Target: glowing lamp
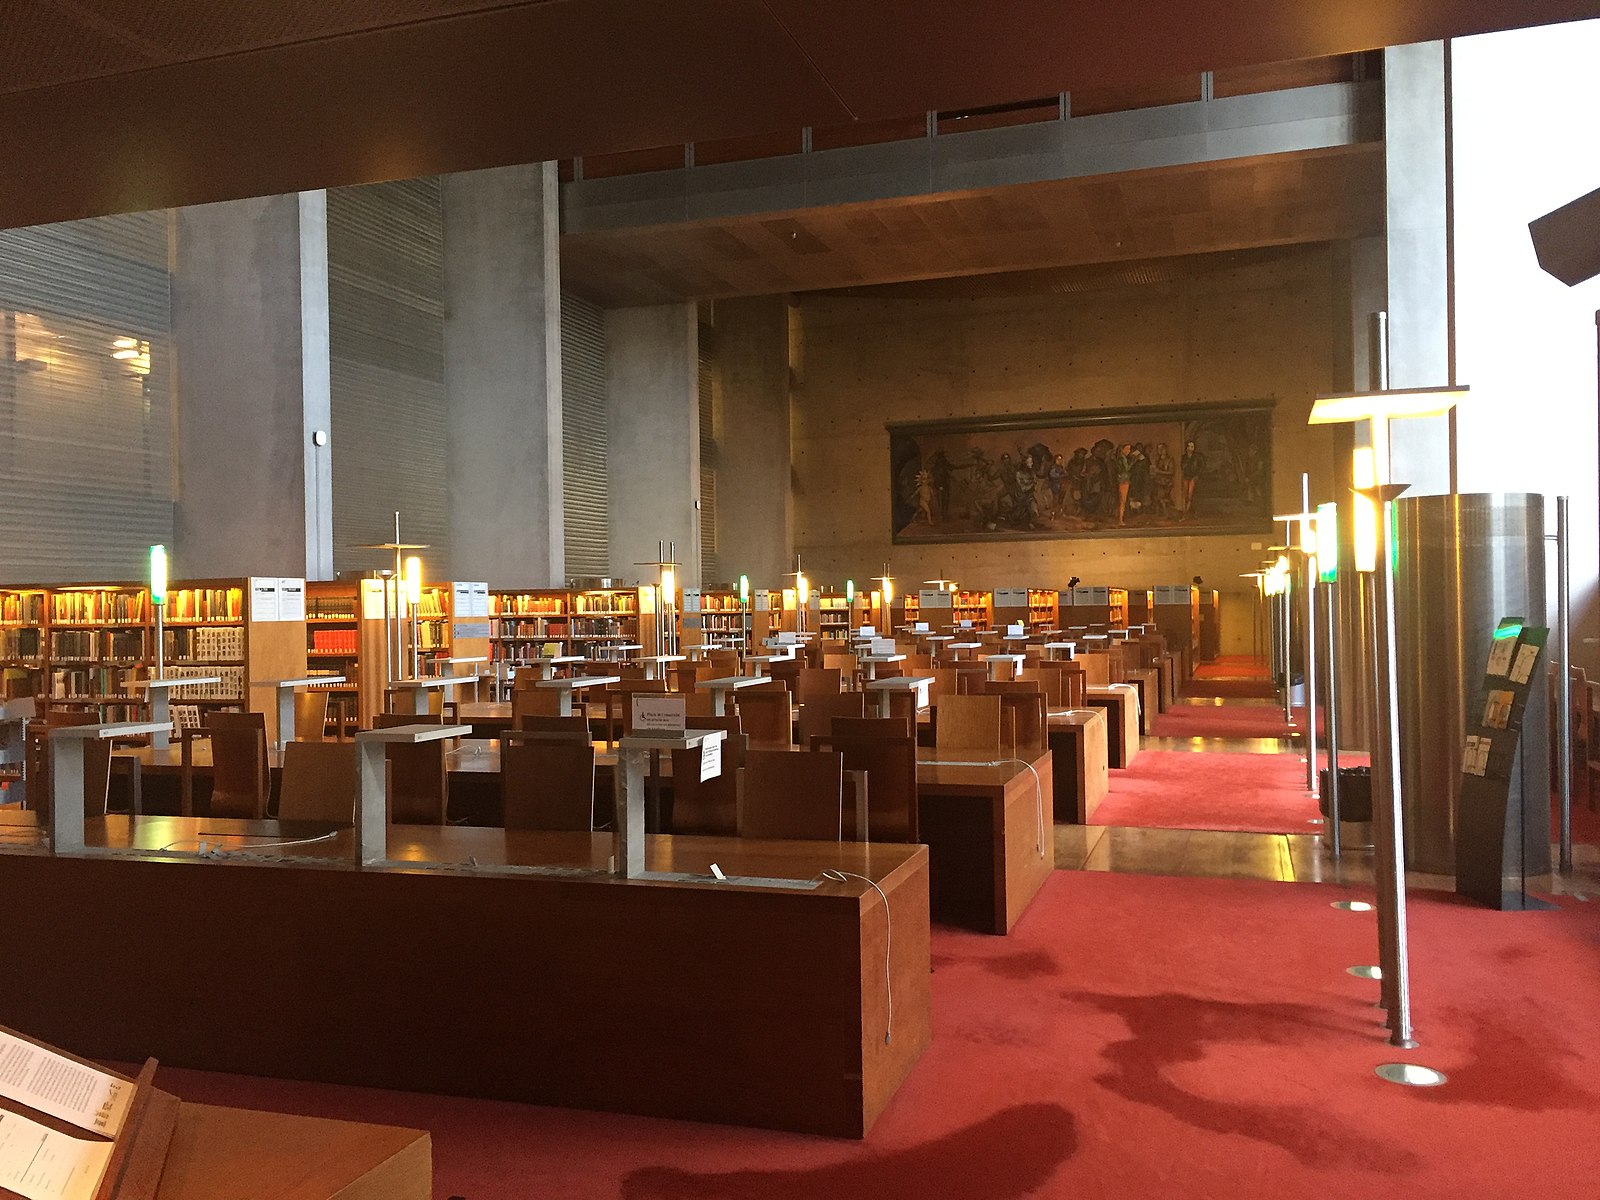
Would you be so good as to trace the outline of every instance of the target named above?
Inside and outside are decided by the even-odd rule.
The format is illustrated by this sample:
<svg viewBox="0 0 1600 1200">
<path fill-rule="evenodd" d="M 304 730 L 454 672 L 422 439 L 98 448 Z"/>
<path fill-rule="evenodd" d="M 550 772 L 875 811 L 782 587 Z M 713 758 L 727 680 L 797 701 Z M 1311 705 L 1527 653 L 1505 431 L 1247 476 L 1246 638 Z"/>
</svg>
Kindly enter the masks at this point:
<svg viewBox="0 0 1600 1200">
<path fill-rule="evenodd" d="M 1316 552 L 1320 581 L 1326 583 L 1337 582 L 1338 554 L 1337 505 L 1332 502 L 1318 504 L 1316 516 Z"/>
<path fill-rule="evenodd" d="M 152 603 L 158 606 L 165 605 L 168 589 L 168 559 L 165 545 L 151 545 L 150 550 L 150 588 Z"/>
</svg>

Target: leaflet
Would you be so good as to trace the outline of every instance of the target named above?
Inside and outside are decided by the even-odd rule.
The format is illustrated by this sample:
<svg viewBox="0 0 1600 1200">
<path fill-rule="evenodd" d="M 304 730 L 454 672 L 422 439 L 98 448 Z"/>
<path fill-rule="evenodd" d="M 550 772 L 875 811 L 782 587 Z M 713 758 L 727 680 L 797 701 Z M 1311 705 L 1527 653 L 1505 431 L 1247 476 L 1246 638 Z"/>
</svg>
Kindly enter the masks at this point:
<svg viewBox="0 0 1600 1200">
<path fill-rule="evenodd" d="M 0 1109 L 0 1186 L 18 1194 L 28 1200 L 92 1200 L 108 1165 L 113 1146 L 110 1141 L 88 1141 L 62 1134 L 23 1116 Z"/>
<path fill-rule="evenodd" d="M 135 1089 L 135 1084 L 89 1067 L 49 1049 L 0 1031 L 0 1096 L 93 1133 L 115 1138 L 120 1132 Z"/>
</svg>

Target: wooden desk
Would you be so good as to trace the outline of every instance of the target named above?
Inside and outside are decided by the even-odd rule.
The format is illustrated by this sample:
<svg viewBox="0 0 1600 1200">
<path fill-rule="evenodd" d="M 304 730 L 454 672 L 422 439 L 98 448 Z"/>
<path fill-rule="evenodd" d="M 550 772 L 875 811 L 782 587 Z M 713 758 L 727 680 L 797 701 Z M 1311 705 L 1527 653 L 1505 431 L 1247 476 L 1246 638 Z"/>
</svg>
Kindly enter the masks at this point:
<svg viewBox="0 0 1600 1200">
<path fill-rule="evenodd" d="M 1107 710 L 1109 756 L 1111 768 L 1127 768 L 1137 755 L 1140 743 L 1137 690 L 1130 684 L 1086 687 L 1086 704 Z"/>
<path fill-rule="evenodd" d="M 942 766 L 941 761 L 976 761 L 988 757 L 977 753 L 940 751 L 923 748 L 918 751 L 918 798 L 920 835 L 929 848 L 931 908 L 935 919 L 999 934 L 1007 934 L 1054 869 L 1054 840 L 1048 813 L 1052 800 L 1052 754 L 1047 748 L 1023 753 L 1034 772 L 1014 761 L 991 767 Z M 1042 835 L 1034 771 L 1038 773 L 1045 811 Z"/>
<path fill-rule="evenodd" d="M 1066 710 L 1050 714 L 1047 726 L 1048 739 L 1053 755 L 1053 811 L 1055 822 L 1086 824 L 1108 792 L 1108 723 L 1105 709 L 1091 708 L 1080 710 Z"/>
<path fill-rule="evenodd" d="M 161 1200 L 429 1200 L 433 1193 L 431 1138 L 425 1131 L 181 1102 L 157 1196 Z"/>
<path fill-rule="evenodd" d="M 0 905 L 51 917 L 14 923 L 7 956 L 29 963 L 29 986 L 0 991 L 0 1021 L 95 1058 L 129 1062 L 150 1054 L 177 1066 L 859 1137 L 869 1129 L 929 1042 L 928 850 L 920 846 L 652 836 L 647 841 L 648 869 L 707 875 L 713 861 L 727 874 L 811 880 L 830 868 L 873 879 L 889 898 L 892 938 L 878 891 L 858 878 L 801 889 L 579 875 L 477 874 L 466 864 L 546 864 L 602 871 L 611 852 L 610 834 L 505 832 L 499 829 L 395 827 L 388 845 L 397 863 L 356 870 L 350 833 L 292 851 L 312 861 L 273 865 L 188 859 L 5 854 L 0 866 Z M 272 823 L 108 816 L 88 823 L 91 844 L 147 847 L 295 832 Z M 119 980 L 113 1002 L 84 982 L 84 955 L 92 951 L 103 978 Z M 132 934 L 107 936 L 114 912 L 153 915 Z M 893 1041 L 886 1045 L 885 950 L 892 952 Z M 405 864 L 425 861 L 457 865 L 434 871 Z"/>
<path fill-rule="evenodd" d="M 1156 714 L 1167 707 L 1162 701 L 1162 688 L 1158 669 L 1134 667 L 1124 670 L 1126 681 L 1136 687 L 1139 695 L 1139 728 L 1141 735 L 1149 735 L 1150 724 Z"/>
</svg>

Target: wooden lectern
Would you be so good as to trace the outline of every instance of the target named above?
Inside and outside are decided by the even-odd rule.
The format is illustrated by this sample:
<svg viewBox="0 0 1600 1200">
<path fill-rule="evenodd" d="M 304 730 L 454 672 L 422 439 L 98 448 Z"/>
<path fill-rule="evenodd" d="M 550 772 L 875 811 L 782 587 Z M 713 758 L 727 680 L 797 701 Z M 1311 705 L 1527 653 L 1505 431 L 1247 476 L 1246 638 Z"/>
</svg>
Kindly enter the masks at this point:
<svg viewBox="0 0 1600 1200">
<path fill-rule="evenodd" d="M 94 1200 L 330 1200 L 430 1200 L 432 1191 L 431 1140 L 427 1132 L 186 1103 L 154 1086 L 157 1062 L 151 1058 L 133 1078 L 0 1026 L 0 1031 L 70 1062 L 132 1084 L 135 1090 L 116 1138 L 100 1138 L 67 1121 L 0 1096 L 0 1110 L 18 1114 L 54 1132 L 85 1141 L 110 1141 L 112 1148 L 105 1170 L 92 1196 Z M 0 1200 L 18 1200 L 23 1195 L 0 1185 Z"/>
</svg>

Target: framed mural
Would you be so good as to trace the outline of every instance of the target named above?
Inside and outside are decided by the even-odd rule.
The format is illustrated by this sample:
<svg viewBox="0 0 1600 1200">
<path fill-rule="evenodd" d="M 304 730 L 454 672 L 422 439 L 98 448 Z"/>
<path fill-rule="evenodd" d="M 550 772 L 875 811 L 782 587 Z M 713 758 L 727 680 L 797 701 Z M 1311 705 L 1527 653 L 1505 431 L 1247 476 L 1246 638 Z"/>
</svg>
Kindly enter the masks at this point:
<svg viewBox="0 0 1600 1200">
<path fill-rule="evenodd" d="M 1030 538 L 1268 532 L 1271 527 L 1271 404 L 1094 411 L 889 425 L 893 542 L 900 544 Z"/>
</svg>

